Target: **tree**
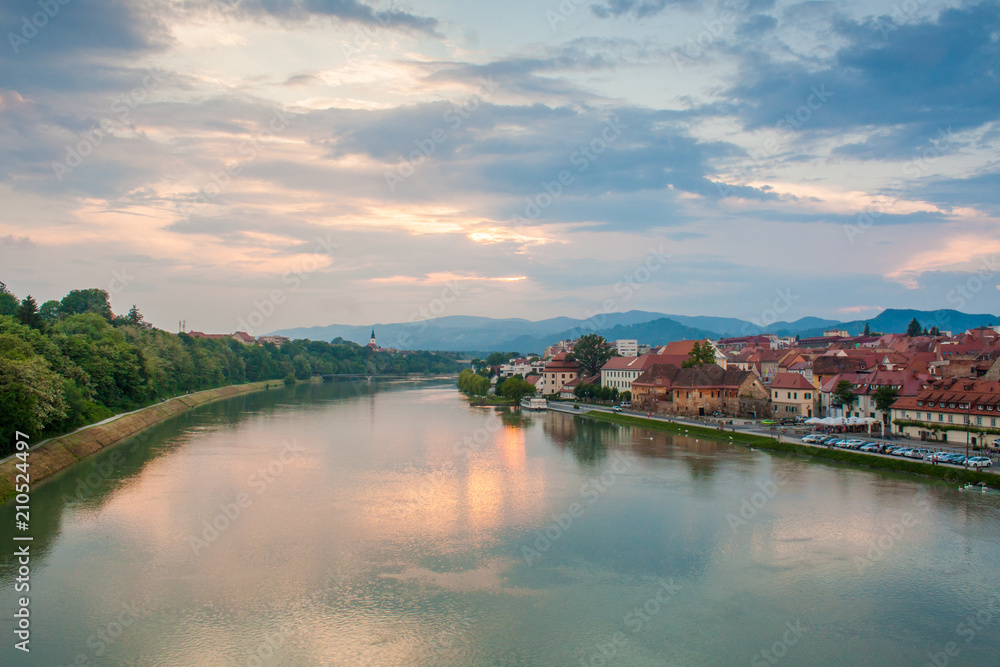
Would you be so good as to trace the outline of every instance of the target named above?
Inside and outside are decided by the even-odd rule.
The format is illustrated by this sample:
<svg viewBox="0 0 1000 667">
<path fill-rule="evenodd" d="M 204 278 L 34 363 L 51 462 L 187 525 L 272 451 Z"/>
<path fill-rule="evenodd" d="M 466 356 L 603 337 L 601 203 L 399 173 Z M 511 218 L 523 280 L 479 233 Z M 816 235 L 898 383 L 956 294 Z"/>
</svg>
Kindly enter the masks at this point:
<svg viewBox="0 0 1000 667">
<path fill-rule="evenodd" d="M 127 323 L 134 325 L 138 325 L 143 323 L 144 319 L 137 306 L 133 304 L 131 308 L 126 316 Z"/>
<path fill-rule="evenodd" d="M 498 391 L 499 395 L 518 401 L 527 396 L 535 395 L 536 387 L 518 376 L 514 376 L 505 380 L 502 386 Z"/>
<path fill-rule="evenodd" d="M 44 329 L 44 323 L 38 311 L 37 303 L 30 294 L 23 299 L 18 308 L 17 313 L 18 319 L 24 324 L 34 329 Z"/>
<path fill-rule="evenodd" d="M 859 399 L 854 392 L 852 383 L 846 380 L 840 380 L 833 393 L 833 402 L 843 408 L 845 418 L 851 407 Z"/>
<path fill-rule="evenodd" d="M 897 400 L 899 391 L 895 388 L 890 386 L 882 386 L 875 390 L 872 394 L 875 404 L 877 410 L 883 412 L 883 421 L 888 424 L 888 413 L 891 406 Z"/>
<path fill-rule="evenodd" d="M 489 366 L 498 366 L 503 364 L 512 359 L 520 357 L 519 353 L 515 351 L 507 353 L 499 352 L 494 352 L 487 356 L 485 363 Z"/>
<path fill-rule="evenodd" d="M 6 285 L 2 282 L 0 282 L 0 315 L 12 315 L 16 316 L 18 308 L 18 301 L 15 295 L 8 291 Z"/>
<path fill-rule="evenodd" d="M 113 317 L 109 301 L 109 294 L 104 290 L 94 288 L 85 290 L 73 290 L 63 298 L 60 304 L 60 313 L 64 315 L 95 313 L 110 321 Z"/>
<path fill-rule="evenodd" d="M 912 338 L 920 335 L 921 331 L 921 326 L 919 322 L 916 318 L 913 318 L 907 327 L 906 336 Z"/>
<path fill-rule="evenodd" d="M 306 355 L 304 354 L 300 354 L 295 356 L 293 360 L 294 376 L 296 380 L 306 380 L 310 379 L 312 371 L 311 365 Z"/>
<path fill-rule="evenodd" d="M 709 364 L 715 364 L 715 353 L 710 343 L 706 342 L 703 346 L 700 342 L 695 342 L 689 355 L 688 359 L 682 362 L 682 367 L 688 368 L 693 367 L 698 367 Z"/>
<path fill-rule="evenodd" d="M 59 312 L 60 302 L 56 300 L 48 300 L 41 305 L 39 309 L 39 314 L 42 320 L 47 324 L 51 324 L 58 320 Z"/>
<path fill-rule="evenodd" d="M 938 336 L 940 335 L 940 331 L 938 327 L 936 326 L 932 326 L 929 331 L 929 335 L 934 336 Z"/>
<path fill-rule="evenodd" d="M 481 396 L 485 396 L 489 389 L 490 383 L 488 379 L 468 369 L 459 372 L 458 381 L 458 387 L 460 391 L 470 395 Z"/>
<path fill-rule="evenodd" d="M 869 324 L 870 323 L 866 322 L 864 327 L 863 334 L 864 337 L 869 337 L 871 333 L 870 330 Z"/>
<path fill-rule="evenodd" d="M 579 338 L 574 345 L 572 354 L 567 357 L 576 361 L 581 367 L 584 376 L 591 376 L 596 375 L 612 356 L 618 356 L 613 347 L 601 336 L 597 334 L 587 334 Z"/>
</svg>

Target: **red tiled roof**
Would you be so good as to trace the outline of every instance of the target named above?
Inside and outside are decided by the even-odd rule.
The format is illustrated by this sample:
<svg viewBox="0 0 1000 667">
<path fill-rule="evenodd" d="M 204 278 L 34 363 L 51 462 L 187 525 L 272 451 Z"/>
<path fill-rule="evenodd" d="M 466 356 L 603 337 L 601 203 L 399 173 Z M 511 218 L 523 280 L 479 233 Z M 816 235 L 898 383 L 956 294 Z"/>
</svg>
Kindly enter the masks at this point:
<svg viewBox="0 0 1000 667">
<path fill-rule="evenodd" d="M 679 366 L 688 359 L 688 355 L 657 355 L 650 354 L 637 357 L 612 357 L 600 370 L 624 370 L 643 371 L 655 364 L 672 364 Z"/>
<path fill-rule="evenodd" d="M 673 379 L 681 369 L 673 364 L 653 364 L 636 378 L 631 385 L 647 386 L 670 387 Z"/>
<path fill-rule="evenodd" d="M 814 389 L 813 385 L 804 377 L 800 374 L 796 373 L 777 373 L 770 386 L 779 389 Z"/>
<path fill-rule="evenodd" d="M 691 340 L 673 341 L 662 347 L 658 351 L 658 355 L 682 355 L 686 357 L 690 356 L 695 344 L 703 345 L 709 342 L 706 338 L 699 340 Z"/>
</svg>

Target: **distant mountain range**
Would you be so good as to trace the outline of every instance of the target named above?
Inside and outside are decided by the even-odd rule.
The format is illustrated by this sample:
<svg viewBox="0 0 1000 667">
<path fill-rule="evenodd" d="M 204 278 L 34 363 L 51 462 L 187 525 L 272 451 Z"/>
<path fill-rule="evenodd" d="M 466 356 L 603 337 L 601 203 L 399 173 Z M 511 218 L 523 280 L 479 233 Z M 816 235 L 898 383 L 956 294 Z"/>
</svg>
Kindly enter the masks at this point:
<svg viewBox="0 0 1000 667">
<path fill-rule="evenodd" d="M 707 338 L 715 339 L 769 333 L 785 336 L 809 337 L 822 335 L 824 330 L 841 329 L 852 335 L 861 335 L 867 322 L 871 330 L 884 333 L 903 333 L 914 317 L 924 326 L 955 332 L 1000 322 L 1000 317 L 988 314 L 967 314 L 952 310 L 925 311 L 888 309 L 871 319 L 846 322 L 809 317 L 790 322 L 777 322 L 765 327 L 737 318 L 676 315 L 638 311 L 597 315 L 587 320 L 559 317 L 538 321 L 516 318 L 498 319 L 469 316 L 449 316 L 411 323 L 374 324 L 378 344 L 384 347 L 481 353 L 493 351 L 541 352 L 544 348 L 560 340 L 575 338 L 584 333 L 597 333 L 609 340 L 634 339 L 646 344 L 664 344 L 676 340 Z M 368 343 L 372 326 L 334 325 L 288 329 L 272 332 L 292 338 L 330 341 L 338 337 L 360 344 Z"/>
</svg>

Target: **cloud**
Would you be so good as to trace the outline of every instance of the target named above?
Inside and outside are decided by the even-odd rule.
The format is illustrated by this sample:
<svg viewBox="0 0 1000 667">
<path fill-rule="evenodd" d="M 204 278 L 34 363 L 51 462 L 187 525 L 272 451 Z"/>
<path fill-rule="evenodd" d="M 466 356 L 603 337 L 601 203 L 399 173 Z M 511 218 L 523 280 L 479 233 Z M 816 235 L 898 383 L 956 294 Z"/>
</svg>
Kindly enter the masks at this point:
<svg viewBox="0 0 1000 667">
<path fill-rule="evenodd" d="M 881 139 L 883 148 L 891 135 L 900 151 L 919 134 L 928 139 L 941 129 L 950 126 L 958 129 L 977 127 L 1000 119 L 1000 80 L 994 66 L 1000 53 L 1000 43 L 995 39 L 1000 26 L 1000 4 L 985 2 L 976 5 L 942 10 L 937 19 L 900 25 L 888 17 L 857 20 L 835 17 L 831 27 L 846 44 L 820 69 L 801 59 L 776 58 L 746 46 L 739 83 L 727 90 L 727 97 L 739 100 L 747 129 L 754 129 L 776 124 L 785 115 L 808 103 L 814 87 L 822 86 L 831 91 L 833 97 L 809 118 L 805 131 L 823 131 L 891 127 Z M 828 11 L 812 3 L 808 8 L 811 13 Z"/>
<path fill-rule="evenodd" d="M 659 14 L 668 8 L 677 7 L 697 7 L 699 3 L 695 0 L 607 0 L 602 4 L 591 4 L 591 10 L 594 15 L 601 19 L 618 18 L 624 16 L 629 16 L 636 19 L 645 19 Z"/>
<path fill-rule="evenodd" d="M 327 16 L 346 21 L 372 24 L 385 29 L 403 29 L 438 36 L 439 21 L 432 17 L 421 16 L 395 9 L 379 10 L 356 0 L 288 0 L 281 2 L 271 2 L 267 0 L 233 0 L 227 3 L 232 12 L 249 15 L 266 15 L 288 20 L 304 21 L 313 16 Z"/>
</svg>

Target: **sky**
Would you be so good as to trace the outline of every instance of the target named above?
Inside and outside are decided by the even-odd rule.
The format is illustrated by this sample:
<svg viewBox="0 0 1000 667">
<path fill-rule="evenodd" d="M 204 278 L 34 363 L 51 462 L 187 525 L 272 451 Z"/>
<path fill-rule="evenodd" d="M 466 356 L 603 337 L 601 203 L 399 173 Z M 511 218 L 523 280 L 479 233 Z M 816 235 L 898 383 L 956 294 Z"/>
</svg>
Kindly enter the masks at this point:
<svg viewBox="0 0 1000 667">
<path fill-rule="evenodd" d="M 956 309 L 976 313 L 1000 313 L 1000 2 L 907 1 L 645 0 L 366 3 L 359 0 L 2 0 L 0 18 L 0 279 L 16 294 L 42 302 L 90 286 L 108 290 L 116 313 L 135 305 L 159 328 L 229 332 L 252 320 L 257 334 L 289 327 L 410 321 L 441 315 L 542 318 L 634 310 L 791 321 L 808 315 L 847 320 L 871 317 L 884 308 Z"/>
</svg>

